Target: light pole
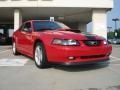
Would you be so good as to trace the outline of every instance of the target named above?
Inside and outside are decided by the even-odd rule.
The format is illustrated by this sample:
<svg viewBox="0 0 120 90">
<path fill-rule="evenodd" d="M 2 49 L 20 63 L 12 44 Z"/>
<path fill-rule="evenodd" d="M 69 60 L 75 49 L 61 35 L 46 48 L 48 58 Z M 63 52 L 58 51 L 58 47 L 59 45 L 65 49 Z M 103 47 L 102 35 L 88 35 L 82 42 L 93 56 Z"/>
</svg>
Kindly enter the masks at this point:
<svg viewBox="0 0 120 90">
<path fill-rule="evenodd" d="M 117 28 L 117 21 L 119 21 L 119 19 L 118 18 L 115 18 L 111 20 L 115 22 L 115 31 Z"/>
<path fill-rule="evenodd" d="M 111 31 L 112 27 L 108 26 L 107 28 L 108 30 L 108 34 L 107 35 L 108 39 L 111 38 Z"/>
<path fill-rule="evenodd" d="M 112 28 L 113 27 L 108 26 L 107 29 L 108 27 L 108 32 L 110 32 Z"/>
<path fill-rule="evenodd" d="M 115 18 L 111 20 L 115 22 L 115 32 L 114 30 L 115 34 L 115 39 L 117 36 L 117 31 L 116 33 L 117 27 L 117 21 L 119 21 L 119 19 L 118 18 Z"/>
</svg>

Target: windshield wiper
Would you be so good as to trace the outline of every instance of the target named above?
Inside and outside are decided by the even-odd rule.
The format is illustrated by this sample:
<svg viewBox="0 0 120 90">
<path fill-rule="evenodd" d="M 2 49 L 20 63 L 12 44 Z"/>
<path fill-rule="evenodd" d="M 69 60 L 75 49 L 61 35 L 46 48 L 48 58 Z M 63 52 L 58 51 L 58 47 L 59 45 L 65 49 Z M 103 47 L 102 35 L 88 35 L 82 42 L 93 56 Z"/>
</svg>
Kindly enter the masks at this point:
<svg viewBox="0 0 120 90">
<path fill-rule="evenodd" d="M 50 30 L 54 30 L 56 29 L 46 28 L 42 28 L 44 29 L 39 29 L 35 31 L 43 31 Z"/>
</svg>

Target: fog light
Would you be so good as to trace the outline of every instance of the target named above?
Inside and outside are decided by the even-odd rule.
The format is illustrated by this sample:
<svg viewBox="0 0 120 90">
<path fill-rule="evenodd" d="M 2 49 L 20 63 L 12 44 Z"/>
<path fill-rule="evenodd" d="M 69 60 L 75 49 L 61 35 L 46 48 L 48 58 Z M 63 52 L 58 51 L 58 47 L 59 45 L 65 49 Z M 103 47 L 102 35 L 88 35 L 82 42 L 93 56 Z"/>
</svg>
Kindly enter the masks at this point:
<svg viewBox="0 0 120 90">
<path fill-rule="evenodd" d="M 69 56 L 68 59 L 70 60 L 74 60 L 76 58 L 73 56 Z"/>
</svg>

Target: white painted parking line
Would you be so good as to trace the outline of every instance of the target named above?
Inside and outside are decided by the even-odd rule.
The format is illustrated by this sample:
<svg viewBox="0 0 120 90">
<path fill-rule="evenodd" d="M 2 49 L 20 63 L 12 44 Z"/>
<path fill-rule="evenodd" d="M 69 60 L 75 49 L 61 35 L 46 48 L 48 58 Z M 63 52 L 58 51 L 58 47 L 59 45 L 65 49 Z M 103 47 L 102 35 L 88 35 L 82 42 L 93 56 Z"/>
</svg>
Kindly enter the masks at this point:
<svg viewBox="0 0 120 90">
<path fill-rule="evenodd" d="M 120 58 L 112 56 L 110 56 L 110 61 L 112 64 L 110 65 L 120 66 Z"/>
<path fill-rule="evenodd" d="M 10 51 L 10 49 L 6 50 L 0 50 L 0 53 L 4 53 L 5 52 Z"/>
<path fill-rule="evenodd" d="M 113 61 L 120 61 L 120 58 L 112 56 L 110 56 L 112 62 Z"/>
<path fill-rule="evenodd" d="M 28 59 L 0 59 L 0 66 L 23 66 L 27 63 Z"/>
<path fill-rule="evenodd" d="M 116 59 L 120 59 L 120 58 L 112 56 L 110 56 L 111 58 Z"/>
</svg>

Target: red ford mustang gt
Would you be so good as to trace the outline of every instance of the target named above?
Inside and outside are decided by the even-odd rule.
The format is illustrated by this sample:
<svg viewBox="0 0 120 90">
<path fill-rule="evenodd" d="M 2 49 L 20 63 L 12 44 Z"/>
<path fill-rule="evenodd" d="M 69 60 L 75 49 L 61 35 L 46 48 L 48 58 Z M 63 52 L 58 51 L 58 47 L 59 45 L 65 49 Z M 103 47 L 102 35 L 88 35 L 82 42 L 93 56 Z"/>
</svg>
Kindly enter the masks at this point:
<svg viewBox="0 0 120 90">
<path fill-rule="evenodd" d="M 90 34 L 80 33 L 80 31 L 71 29 L 62 23 L 53 21 L 41 20 L 31 20 L 22 24 L 20 28 L 14 32 L 13 37 L 13 54 L 17 55 L 15 54 L 21 53 L 31 57 L 34 58 L 36 66 L 40 68 L 44 68 L 47 67 L 48 63 L 62 63 L 68 65 L 74 64 L 91 63 L 102 61 L 106 61 L 109 60 L 109 55 L 111 54 L 112 48 L 110 44 L 102 37 L 96 35 Z"/>
</svg>

